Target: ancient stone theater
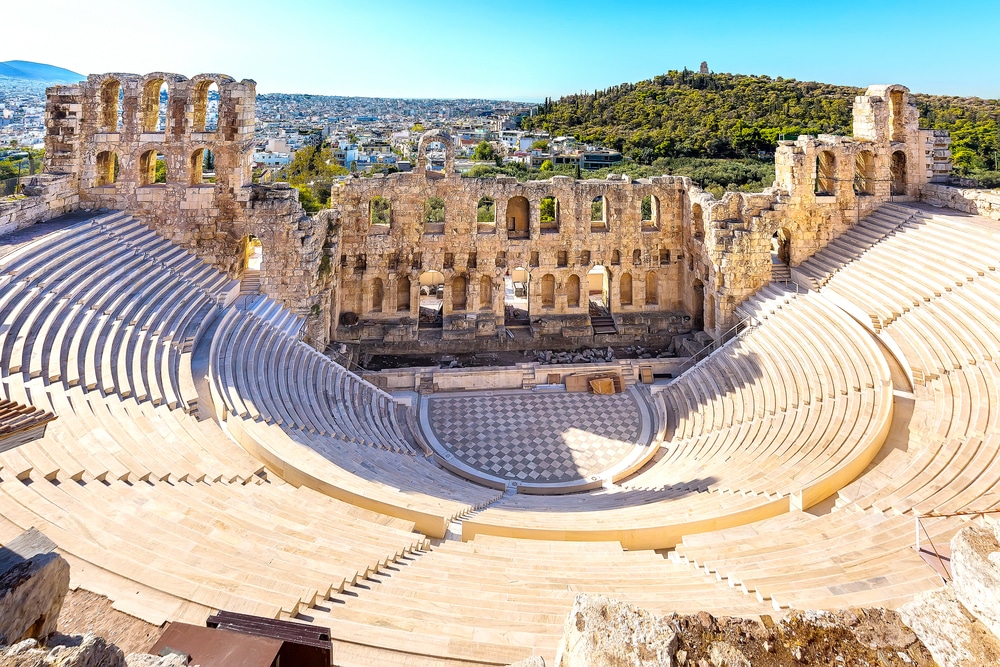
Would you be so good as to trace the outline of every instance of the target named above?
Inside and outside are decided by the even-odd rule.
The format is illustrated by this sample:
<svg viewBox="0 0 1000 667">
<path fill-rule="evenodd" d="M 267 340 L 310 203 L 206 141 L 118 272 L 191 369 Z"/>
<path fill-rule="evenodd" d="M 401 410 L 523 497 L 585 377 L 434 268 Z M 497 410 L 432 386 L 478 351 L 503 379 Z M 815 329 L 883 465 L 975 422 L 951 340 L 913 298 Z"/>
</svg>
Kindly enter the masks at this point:
<svg viewBox="0 0 1000 667">
<path fill-rule="evenodd" d="M 576 593 L 603 594 L 653 612 L 779 617 L 795 609 L 902 608 L 951 579 L 947 543 L 967 524 L 997 509 L 1000 472 L 1000 194 L 946 185 L 951 166 L 947 132 L 919 129 L 917 108 L 903 85 L 874 85 L 855 99 L 852 136 L 803 136 L 778 145 L 774 186 L 758 193 L 728 192 L 719 200 L 685 177 L 518 180 L 464 177 L 455 170 L 454 141 L 440 129 L 421 136 L 414 171 L 337 182 L 328 208 L 307 216 L 289 184 L 252 182 L 255 83 L 218 74 L 182 75 L 99 74 L 47 91 L 45 173 L 24 179 L 22 195 L 0 201 L 0 543 L 35 527 L 70 565 L 70 588 L 106 596 L 117 610 L 151 624 L 198 624 L 220 611 L 323 627 L 336 665 L 504 665 L 541 656 L 551 666 Z M 521 361 L 482 367 L 421 366 L 364 372 L 353 363 L 363 354 L 495 354 L 526 351 Z M 610 347 L 672 351 L 617 359 Z M 218 120 L 207 113 L 209 90 L 218 94 Z M 443 168 L 431 168 L 430 147 L 444 151 Z M 206 151 L 214 156 L 214 178 L 202 173 Z"/>
</svg>

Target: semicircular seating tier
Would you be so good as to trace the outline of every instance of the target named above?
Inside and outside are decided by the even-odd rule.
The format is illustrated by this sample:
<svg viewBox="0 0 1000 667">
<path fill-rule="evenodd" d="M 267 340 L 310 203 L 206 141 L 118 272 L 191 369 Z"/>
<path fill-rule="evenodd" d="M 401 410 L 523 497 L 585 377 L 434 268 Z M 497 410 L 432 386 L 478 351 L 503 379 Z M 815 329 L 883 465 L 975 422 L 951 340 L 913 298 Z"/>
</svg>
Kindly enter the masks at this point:
<svg viewBox="0 0 1000 667">
<path fill-rule="evenodd" d="M 585 494 L 548 498 L 521 496 L 506 498 L 464 523 L 465 535 L 487 534 L 540 539 L 617 540 L 629 548 L 663 548 L 675 546 L 684 535 L 743 524 L 799 508 L 807 508 L 829 496 L 856 477 L 878 453 L 890 424 L 892 403 L 890 370 L 878 347 L 859 324 L 821 297 L 768 290 L 743 306 L 756 323 L 751 330 L 735 338 L 654 396 L 665 427 L 658 459 L 631 478 L 614 487 Z"/>
</svg>

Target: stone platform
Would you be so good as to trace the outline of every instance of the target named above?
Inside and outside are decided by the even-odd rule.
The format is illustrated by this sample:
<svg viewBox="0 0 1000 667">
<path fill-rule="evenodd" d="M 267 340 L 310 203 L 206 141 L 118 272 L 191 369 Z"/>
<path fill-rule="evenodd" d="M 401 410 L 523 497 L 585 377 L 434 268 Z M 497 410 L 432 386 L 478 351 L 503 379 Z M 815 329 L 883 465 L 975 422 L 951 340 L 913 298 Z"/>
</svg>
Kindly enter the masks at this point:
<svg viewBox="0 0 1000 667">
<path fill-rule="evenodd" d="M 526 493 L 561 493 L 599 487 L 605 482 L 619 479 L 642 465 L 656 450 L 650 443 L 655 430 L 651 412 L 641 389 L 634 387 L 623 393 L 605 396 L 554 390 L 467 392 L 422 397 L 420 405 L 420 425 L 441 463 L 459 475 L 496 487 L 513 486 Z"/>
</svg>

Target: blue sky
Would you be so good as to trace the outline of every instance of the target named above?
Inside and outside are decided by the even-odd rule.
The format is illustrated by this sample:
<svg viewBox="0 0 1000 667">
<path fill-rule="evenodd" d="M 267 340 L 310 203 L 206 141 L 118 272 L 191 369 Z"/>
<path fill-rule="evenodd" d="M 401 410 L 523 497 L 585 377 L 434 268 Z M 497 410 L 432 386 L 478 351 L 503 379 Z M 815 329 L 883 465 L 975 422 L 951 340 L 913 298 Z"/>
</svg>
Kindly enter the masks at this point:
<svg viewBox="0 0 1000 667">
<path fill-rule="evenodd" d="M 121 0 L 31 0 L 6 3 L 0 14 L 4 36 L 0 44 L 0 61 L 18 59 L 50 63 L 83 73 L 171 71 L 187 75 L 210 71 L 258 81 L 258 91 L 399 97 L 481 97 L 532 100 L 645 79 L 672 69 L 693 68 L 705 59 L 713 71 L 767 75 L 861 86 L 876 83 L 902 83 L 917 92 L 1000 98 L 1000 5 L 993 2 L 857 1 L 801 2 L 774 1 L 654 2 L 522 0 L 467 1 L 337 0 Z"/>
</svg>

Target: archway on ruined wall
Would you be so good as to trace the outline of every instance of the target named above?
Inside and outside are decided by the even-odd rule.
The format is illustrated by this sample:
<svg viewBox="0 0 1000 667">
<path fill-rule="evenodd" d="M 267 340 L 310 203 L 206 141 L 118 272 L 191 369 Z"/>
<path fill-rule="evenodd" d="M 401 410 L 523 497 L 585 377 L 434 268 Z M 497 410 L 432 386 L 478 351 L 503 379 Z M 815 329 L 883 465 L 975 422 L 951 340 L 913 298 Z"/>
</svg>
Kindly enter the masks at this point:
<svg viewBox="0 0 1000 667">
<path fill-rule="evenodd" d="M 522 196 L 516 196 L 508 200 L 506 214 L 506 223 L 508 239 L 528 239 L 530 232 L 530 209 L 528 200 Z"/>
<path fill-rule="evenodd" d="M 890 119 L 890 141 L 897 142 L 905 142 L 905 108 L 903 91 L 899 90 L 892 90 L 889 95 Z"/>
<path fill-rule="evenodd" d="M 659 305 L 659 293 L 658 276 L 655 271 L 650 270 L 646 272 L 645 279 L 645 304 L 648 306 L 652 306 Z"/>
<path fill-rule="evenodd" d="M 660 215 L 659 199 L 654 195 L 647 195 L 641 200 L 640 208 L 641 228 L 651 230 L 658 229 L 660 225 L 659 219 Z"/>
<path fill-rule="evenodd" d="M 504 319 L 506 327 L 523 326 L 528 326 L 530 321 L 529 306 L 529 301 L 531 275 L 524 267 L 518 267 L 506 272 L 504 279 L 505 283 L 504 306 Z"/>
<path fill-rule="evenodd" d="M 434 172 L 442 172 L 446 174 L 454 173 L 455 148 L 453 138 L 446 132 L 442 130 L 432 130 L 423 134 L 419 139 L 417 153 L 417 170 L 421 172 L 429 171 Z"/>
<path fill-rule="evenodd" d="M 571 274 L 566 281 L 567 308 L 576 308 L 580 307 L 581 299 L 581 282 L 579 276 L 575 274 Z"/>
<path fill-rule="evenodd" d="M 158 184 L 165 184 L 168 179 L 167 165 L 165 156 L 155 149 L 149 149 L 141 154 L 139 161 L 139 171 L 138 176 L 139 186 L 146 186 Z"/>
<path fill-rule="evenodd" d="M 772 235 L 771 242 L 771 250 L 772 264 L 777 264 L 790 265 L 791 261 L 791 232 L 786 228 L 780 228 Z"/>
<path fill-rule="evenodd" d="M 691 292 L 690 312 L 691 322 L 692 329 L 702 329 L 704 325 L 705 291 L 704 283 L 699 279 L 695 279 L 692 285 Z"/>
<path fill-rule="evenodd" d="M 411 308 L 411 281 L 409 277 L 405 275 L 400 275 L 396 282 L 396 311 L 399 313 L 406 312 L 410 312 Z"/>
<path fill-rule="evenodd" d="M 554 196 L 547 196 L 540 199 L 539 212 L 539 229 L 541 233 L 558 233 L 560 225 L 560 208 L 558 199 Z"/>
<path fill-rule="evenodd" d="M 204 80 L 195 85 L 193 93 L 193 105 L 194 109 L 193 126 L 193 132 L 214 132 L 218 129 L 219 95 L 219 86 L 214 80 Z"/>
<path fill-rule="evenodd" d="M 836 169 L 836 159 L 834 153 L 830 151 L 821 151 L 817 157 L 817 170 L 815 194 L 822 196 L 835 195 Z"/>
<path fill-rule="evenodd" d="M 450 299 L 452 311 L 462 311 L 466 310 L 468 301 L 468 281 L 464 275 L 455 275 L 452 279 L 450 287 Z"/>
<path fill-rule="evenodd" d="M 493 310 L 493 281 L 490 276 L 485 274 L 480 276 L 479 283 L 478 297 L 480 310 L 489 311 Z"/>
<path fill-rule="evenodd" d="M 702 238 L 704 235 L 704 215 L 702 206 L 697 203 L 692 204 L 691 225 L 691 233 L 693 238 L 698 239 Z"/>
<path fill-rule="evenodd" d="M 140 125 L 143 132 L 150 133 L 165 132 L 167 120 L 167 110 L 169 102 L 169 87 L 163 79 L 151 79 L 144 84 L 141 95 L 140 114 L 141 118 Z"/>
<path fill-rule="evenodd" d="M 380 278 L 375 278 L 371 284 L 371 303 L 369 312 L 375 313 L 379 313 L 383 312 L 383 304 L 385 296 L 384 281 Z"/>
<path fill-rule="evenodd" d="M 590 228 L 591 232 L 599 232 L 608 230 L 607 215 L 607 199 L 603 196 L 597 196 L 591 201 L 590 222 Z"/>
<path fill-rule="evenodd" d="M 445 286 L 443 273 L 435 270 L 430 270 L 422 273 L 419 277 L 419 312 L 418 327 L 422 329 L 429 328 L 443 328 L 443 311 Z"/>
<path fill-rule="evenodd" d="M 542 308 L 546 308 L 550 309 L 555 307 L 555 277 L 551 274 L 546 274 L 541 278 L 540 293 L 541 291 L 540 298 Z"/>
<path fill-rule="evenodd" d="M 203 148 L 199 148 L 192 153 L 189 159 L 189 186 L 197 186 L 214 181 L 215 158 L 211 150 Z"/>
<path fill-rule="evenodd" d="M 890 165 L 891 181 L 891 194 L 900 196 L 906 195 L 907 187 L 907 171 L 906 156 L 903 151 L 896 151 L 892 153 Z"/>
<path fill-rule="evenodd" d="M 496 204 L 494 200 L 487 196 L 483 196 L 477 203 L 476 224 L 477 222 L 477 232 L 481 233 L 495 231 L 496 221 Z"/>
<path fill-rule="evenodd" d="M 619 277 L 619 301 L 622 306 L 631 306 L 633 302 L 633 279 L 631 273 L 626 271 Z"/>
<path fill-rule="evenodd" d="M 99 123 L 101 131 L 111 133 L 120 131 L 122 126 L 122 111 L 124 91 L 119 81 L 115 79 L 110 79 L 101 84 L 100 95 Z"/>
<path fill-rule="evenodd" d="M 113 184 L 117 182 L 120 167 L 117 153 L 110 151 L 104 151 L 97 154 L 96 159 L 96 169 L 95 186 L 100 187 Z"/>
<path fill-rule="evenodd" d="M 589 312 L 591 316 L 608 316 L 612 315 L 611 290 L 611 274 L 609 268 L 599 264 L 591 268 L 587 275 L 588 303 Z"/>
<path fill-rule="evenodd" d="M 858 153 L 855 160 L 855 190 L 858 195 L 867 196 L 874 194 L 874 154 L 870 151 L 865 150 Z"/>
</svg>

